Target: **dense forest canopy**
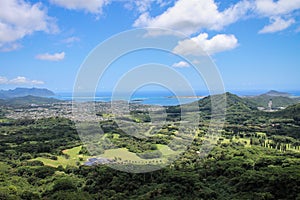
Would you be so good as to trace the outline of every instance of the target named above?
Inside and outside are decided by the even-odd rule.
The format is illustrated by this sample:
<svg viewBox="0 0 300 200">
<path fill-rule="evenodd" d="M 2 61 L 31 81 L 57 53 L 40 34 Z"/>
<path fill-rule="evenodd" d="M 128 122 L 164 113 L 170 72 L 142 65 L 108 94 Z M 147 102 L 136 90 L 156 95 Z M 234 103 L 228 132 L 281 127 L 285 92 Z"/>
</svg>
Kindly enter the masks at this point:
<svg viewBox="0 0 300 200">
<path fill-rule="evenodd" d="M 199 129 L 193 141 L 186 151 L 176 160 L 171 164 L 159 170 L 147 173 L 129 173 L 116 170 L 104 164 L 85 166 L 85 161 L 91 156 L 77 134 L 75 124 L 69 119 L 56 117 L 37 119 L 7 119 L 3 111 L 5 107 L 0 110 L 0 180 L 0 199 L 168 199 L 300 199 L 300 104 L 292 105 L 281 111 L 273 112 L 264 112 L 257 110 L 254 103 L 249 100 L 227 93 L 227 112 L 226 119 L 222 133 L 215 146 L 205 158 L 199 155 L 209 123 L 211 109 L 208 97 L 195 103 L 199 104 L 199 110 L 190 110 L 194 113 L 198 112 L 200 116 Z M 114 148 L 126 149 L 128 155 L 134 155 L 137 160 L 144 159 L 149 160 L 148 164 L 136 162 L 133 166 L 146 165 L 150 166 L 158 163 L 151 160 L 159 159 L 164 160 L 164 153 L 156 154 L 152 152 L 161 152 L 162 147 L 168 146 L 174 152 L 179 146 L 170 145 L 170 141 L 178 136 L 177 123 L 180 119 L 180 107 L 166 107 L 167 113 L 167 124 L 157 134 L 147 138 L 136 138 L 127 134 L 119 128 L 109 114 L 98 124 L 104 131 L 105 135 L 101 151 L 103 155 Z M 149 113 L 142 111 L 132 111 L 126 120 L 149 123 Z M 108 139 L 114 147 L 107 144 Z M 107 114 L 101 113 L 102 117 Z M 121 158 L 112 158 L 118 160 Z"/>
</svg>

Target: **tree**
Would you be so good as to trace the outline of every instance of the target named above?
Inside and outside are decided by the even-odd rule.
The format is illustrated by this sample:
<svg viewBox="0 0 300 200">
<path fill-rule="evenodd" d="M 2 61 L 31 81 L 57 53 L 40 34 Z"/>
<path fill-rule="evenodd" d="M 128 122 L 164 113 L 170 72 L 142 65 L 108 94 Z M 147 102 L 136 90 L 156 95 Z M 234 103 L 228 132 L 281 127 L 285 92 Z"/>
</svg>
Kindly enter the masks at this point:
<svg viewBox="0 0 300 200">
<path fill-rule="evenodd" d="M 53 187 L 52 191 L 54 192 L 59 191 L 64 191 L 68 190 L 75 191 L 77 190 L 77 188 L 73 180 L 69 178 L 65 177 L 60 179 L 59 179 L 55 181 Z"/>
</svg>

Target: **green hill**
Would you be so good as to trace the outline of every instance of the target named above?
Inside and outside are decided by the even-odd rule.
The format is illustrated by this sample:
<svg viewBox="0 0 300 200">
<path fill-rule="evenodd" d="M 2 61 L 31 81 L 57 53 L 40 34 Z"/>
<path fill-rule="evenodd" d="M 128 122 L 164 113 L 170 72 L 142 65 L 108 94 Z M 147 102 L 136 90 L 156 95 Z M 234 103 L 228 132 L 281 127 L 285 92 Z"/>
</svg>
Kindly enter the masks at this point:
<svg viewBox="0 0 300 200">
<path fill-rule="evenodd" d="M 299 122 L 300 120 L 300 103 L 294 105 L 292 105 L 283 110 L 272 113 L 272 115 L 277 116 L 283 118 L 293 118 L 298 120 Z"/>
<path fill-rule="evenodd" d="M 226 100 L 226 112 L 248 112 L 254 110 L 258 110 L 256 109 L 257 105 L 256 104 L 246 99 L 241 98 L 234 94 L 227 92 L 227 93 L 219 95 L 217 95 L 209 96 L 201 100 L 199 100 L 199 104 L 200 110 L 207 110 L 211 111 L 211 100 L 213 99 L 216 103 L 217 108 L 215 109 L 218 109 L 218 107 L 224 106 L 224 100 Z"/>
<path fill-rule="evenodd" d="M 51 104 L 53 103 L 60 102 L 60 100 L 52 98 L 40 97 L 28 95 L 28 96 L 23 97 L 19 97 L 2 100 L 0 100 L 0 105 L 17 106 L 25 106 L 34 104 L 37 105 Z"/>
<path fill-rule="evenodd" d="M 183 106 L 185 110 L 192 111 L 200 111 L 207 114 L 211 114 L 212 110 L 212 106 L 215 106 L 214 110 L 215 112 L 222 111 L 221 109 L 226 108 L 226 113 L 241 113 L 257 110 L 257 104 L 247 99 L 245 99 L 231 93 L 227 92 L 228 93 L 209 96 L 189 104 L 186 104 Z M 180 112 L 180 106 L 174 106 L 172 107 L 168 107 L 167 112 Z M 212 105 L 212 102 L 214 102 L 214 105 Z"/>
<path fill-rule="evenodd" d="M 286 96 L 271 96 L 266 94 L 262 94 L 264 95 L 261 95 L 253 97 L 247 97 L 243 98 L 246 99 L 256 104 L 260 107 L 268 108 L 268 104 L 271 99 L 272 101 L 272 107 L 274 108 L 283 107 L 287 107 L 287 106 L 299 103 L 299 99 L 295 98 L 291 98 Z"/>
</svg>

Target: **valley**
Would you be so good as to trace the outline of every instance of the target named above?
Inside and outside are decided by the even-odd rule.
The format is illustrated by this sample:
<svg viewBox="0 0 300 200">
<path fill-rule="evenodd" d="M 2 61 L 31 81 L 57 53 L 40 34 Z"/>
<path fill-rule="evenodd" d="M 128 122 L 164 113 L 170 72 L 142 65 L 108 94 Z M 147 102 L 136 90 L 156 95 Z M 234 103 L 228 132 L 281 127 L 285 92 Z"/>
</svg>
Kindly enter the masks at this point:
<svg viewBox="0 0 300 200">
<path fill-rule="evenodd" d="M 116 112 L 111 110 L 110 103 L 100 102 L 96 103 L 96 116 L 92 119 L 84 117 L 72 118 L 70 102 L 56 102 L 52 104 L 44 104 L 2 105 L 0 127 L 0 151 L 1 163 L 0 176 L 3 181 L 0 185 L 0 196 L 9 199 L 49 199 L 69 198 L 86 199 L 118 199 L 127 197 L 134 199 L 138 197 L 164 199 L 190 198 L 217 199 L 299 199 L 300 161 L 300 104 L 295 104 L 277 112 L 266 112 L 258 110 L 255 102 L 226 92 L 226 116 L 222 129 L 218 129 L 219 124 L 211 124 L 212 112 L 210 98 L 221 99 L 225 96 L 206 97 L 198 101 L 180 106 L 156 107 L 133 103 L 130 107 L 130 112 L 126 115 L 122 115 L 122 102 L 119 102 Z M 183 120 L 181 115 L 182 109 L 186 111 L 186 119 L 198 117 L 195 130 L 186 125 L 180 125 Z M 91 127 L 95 128 L 90 132 L 89 141 L 82 137 L 81 128 Z M 160 121 L 161 109 L 165 109 L 165 122 L 150 121 L 151 117 Z M 138 127 L 138 133 L 131 130 L 132 126 Z M 218 131 L 210 134 L 209 129 Z M 196 110 L 194 105 L 199 105 Z"/>
</svg>

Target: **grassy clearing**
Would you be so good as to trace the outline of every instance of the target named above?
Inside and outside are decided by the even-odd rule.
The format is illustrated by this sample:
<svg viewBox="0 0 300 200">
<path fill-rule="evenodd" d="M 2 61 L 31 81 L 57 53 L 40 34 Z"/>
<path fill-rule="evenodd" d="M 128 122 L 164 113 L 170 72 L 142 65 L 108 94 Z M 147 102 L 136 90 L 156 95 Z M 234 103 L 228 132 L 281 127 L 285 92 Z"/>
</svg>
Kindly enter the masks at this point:
<svg viewBox="0 0 300 200">
<path fill-rule="evenodd" d="M 72 166 L 76 166 L 79 164 L 81 164 L 86 161 L 89 156 L 87 156 L 80 154 L 79 153 L 82 147 L 83 146 L 80 146 L 69 149 L 67 149 L 63 150 L 63 154 L 65 154 L 66 155 L 58 156 L 57 155 L 57 160 L 53 160 L 48 158 L 39 157 L 32 160 L 38 160 L 44 163 L 44 165 L 55 167 L 57 167 L 60 165 L 62 165 L 64 167 L 68 166 L 66 165 Z"/>
<path fill-rule="evenodd" d="M 114 132 L 113 137 L 113 139 L 119 139 L 120 135 L 119 134 L 115 134 Z"/>
<path fill-rule="evenodd" d="M 9 121 L 8 119 L 0 119 L 0 123 L 10 122 Z"/>
<path fill-rule="evenodd" d="M 162 158 L 150 159 L 143 159 L 138 156 L 134 153 L 128 151 L 128 149 L 124 148 L 110 149 L 105 151 L 104 154 L 98 156 L 100 157 L 112 159 L 117 159 L 117 161 L 122 162 L 148 163 L 151 162 L 166 162 L 168 157 L 174 155 L 176 155 L 176 152 L 171 149 L 166 145 L 159 145 L 161 144 L 157 145 L 158 149 L 158 150 L 162 152 L 163 156 Z M 66 167 L 67 165 L 72 166 L 77 166 L 82 164 L 91 157 L 80 154 L 79 153 L 82 147 L 83 146 L 79 146 L 70 149 L 66 149 L 62 151 L 64 155 L 60 156 L 57 156 L 57 160 L 53 160 L 48 158 L 40 157 L 33 159 L 34 160 L 38 160 L 44 163 L 44 165 L 55 167 L 61 166 Z"/>
<path fill-rule="evenodd" d="M 117 159 L 117 161 L 125 162 L 129 161 L 130 162 L 142 163 L 157 162 L 166 162 L 168 157 L 177 154 L 177 152 L 176 152 L 171 149 L 166 145 L 162 145 L 158 144 L 157 146 L 159 151 L 161 151 L 163 155 L 163 157 L 162 158 L 150 159 L 143 159 L 138 156 L 134 153 L 128 151 L 128 149 L 124 148 L 111 149 L 104 151 L 106 152 L 98 157 L 102 157 L 112 159 Z"/>
<path fill-rule="evenodd" d="M 173 151 L 175 150 L 169 149 L 171 148 L 166 145 L 158 144 L 157 143 L 157 147 L 160 152 L 165 156 L 168 156 L 177 154 L 179 152 Z"/>
<path fill-rule="evenodd" d="M 128 160 L 135 161 L 139 161 L 143 160 L 134 153 L 128 151 L 128 149 L 124 148 L 119 148 L 115 149 L 110 149 L 105 151 L 104 154 L 100 155 L 100 157 L 108 158 L 110 159 L 121 158 L 122 161 Z"/>
<path fill-rule="evenodd" d="M 66 149 L 62 151 L 63 153 L 69 155 L 72 159 L 74 157 L 75 158 L 79 153 L 82 147 L 83 146 L 77 146 L 79 147 L 75 147 L 70 149 Z"/>
</svg>

